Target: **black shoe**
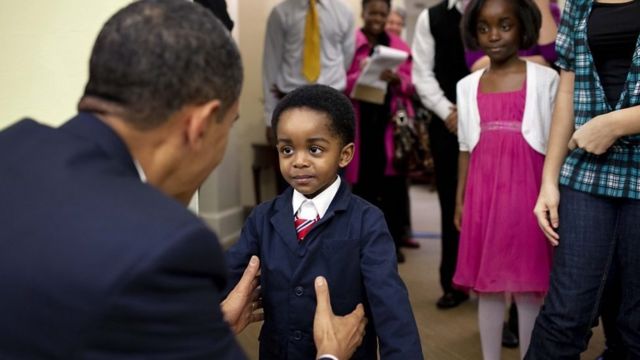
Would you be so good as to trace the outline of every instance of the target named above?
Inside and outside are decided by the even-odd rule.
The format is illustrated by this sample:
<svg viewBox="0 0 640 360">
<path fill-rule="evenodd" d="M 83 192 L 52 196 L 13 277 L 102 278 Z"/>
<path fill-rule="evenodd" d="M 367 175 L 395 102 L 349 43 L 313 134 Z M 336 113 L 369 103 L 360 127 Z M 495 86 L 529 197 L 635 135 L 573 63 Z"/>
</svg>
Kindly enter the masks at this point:
<svg viewBox="0 0 640 360">
<path fill-rule="evenodd" d="M 404 263 L 405 261 L 405 257 L 403 253 L 398 250 L 396 251 L 397 263 Z"/>
<path fill-rule="evenodd" d="M 448 292 L 438 299 L 436 306 L 441 309 L 447 309 L 456 307 L 465 301 L 469 299 L 469 295 L 465 293 L 461 292 Z"/>
<path fill-rule="evenodd" d="M 420 248 L 420 243 L 414 239 L 410 238 L 405 238 L 403 242 L 400 244 L 402 247 L 411 248 L 415 249 Z"/>
<path fill-rule="evenodd" d="M 611 349 L 608 348 L 604 350 L 604 352 L 595 360 L 624 360 L 629 359 L 628 353 L 625 351 L 615 351 Z"/>
<path fill-rule="evenodd" d="M 504 325 L 503 323 L 502 336 L 502 346 L 508 348 L 517 348 L 519 345 L 519 340 L 518 336 L 511 331 L 506 323 Z"/>
</svg>

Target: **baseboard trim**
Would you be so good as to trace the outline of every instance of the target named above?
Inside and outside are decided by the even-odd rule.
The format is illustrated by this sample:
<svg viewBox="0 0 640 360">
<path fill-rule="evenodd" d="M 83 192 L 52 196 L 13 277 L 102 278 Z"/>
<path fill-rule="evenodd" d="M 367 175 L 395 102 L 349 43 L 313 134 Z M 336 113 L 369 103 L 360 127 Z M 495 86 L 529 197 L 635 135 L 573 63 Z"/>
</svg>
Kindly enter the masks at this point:
<svg viewBox="0 0 640 360">
<path fill-rule="evenodd" d="M 217 212 L 208 212 L 200 213 L 199 215 L 205 223 L 215 231 L 223 247 L 226 247 L 234 243 L 239 237 L 244 221 L 244 209 L 241 205 Z"/>
</svg>

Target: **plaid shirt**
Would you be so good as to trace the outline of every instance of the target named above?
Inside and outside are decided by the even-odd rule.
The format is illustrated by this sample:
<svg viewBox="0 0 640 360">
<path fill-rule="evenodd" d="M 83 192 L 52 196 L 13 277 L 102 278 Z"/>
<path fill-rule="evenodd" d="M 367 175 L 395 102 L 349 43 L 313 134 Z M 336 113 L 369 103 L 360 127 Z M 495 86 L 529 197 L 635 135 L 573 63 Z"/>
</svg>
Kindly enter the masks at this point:
<svg viewBox="0 0 640 360">
<path fill-rule="evenodd" d="M 593 0 L 567 0 L 556 40 L 556 49 L 558 56 L 557 65 L 562 69 L 575 72 L 574 101 L 575 129 L 577 129 L 595 116 L 640 104 L 640 38 L 638 39 L 625 85 L 616 106 L 612 109 L 607 101 L 605 94 L 595 67 L 592 55 L 588 48 L 587 23 L 592 6 Z M 619 138 L 606 153 L 598 156 L 579 149 L 572 150 L 564 162 L 560 175 L 560 183 L 580 191 L 612 197 L 640 199 L 640 134 Z"/>
</svg>

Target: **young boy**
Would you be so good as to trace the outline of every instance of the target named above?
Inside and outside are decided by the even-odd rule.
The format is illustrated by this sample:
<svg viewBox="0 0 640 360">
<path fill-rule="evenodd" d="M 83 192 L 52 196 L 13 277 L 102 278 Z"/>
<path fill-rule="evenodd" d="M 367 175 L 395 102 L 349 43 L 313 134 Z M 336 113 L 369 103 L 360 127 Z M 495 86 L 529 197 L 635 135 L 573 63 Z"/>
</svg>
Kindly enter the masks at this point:
<svg viewBox="0 0 640 360">
<path fill-rule="evenodd" d="M 331 290 L 332 307 L 336 315 L 349 314 L 359 302 L 364 305 L 368 320 L 365 338 L 351 359 L 377 359 L 378 341 L 381 359 L 423 359 L 420 340 L 406 289 L 397 272 L 394 244 L 380 210 L 353 194 L 337 173 L 352 160 L 354 149 L 354 114 L 351 103 L 342 93 L 322 84 L 300 87 L 282 99 L 273 113 L 272 123 L 277 143 L 281 173 L 291 187 L 275 199 L 261 204 L 251 214 L 245 224 L 239 241 L 226 254 L 231 274 L 231 288 L 238 281 L 253 254 L 261 259 L 261 283 L 264 320 L 260 336 L 260 359 L 284 359 L 295 360 L 314 359 L 316 355 L 312 331 L 315 306 L 314 277 L 325 275 Z"/>
</svg>

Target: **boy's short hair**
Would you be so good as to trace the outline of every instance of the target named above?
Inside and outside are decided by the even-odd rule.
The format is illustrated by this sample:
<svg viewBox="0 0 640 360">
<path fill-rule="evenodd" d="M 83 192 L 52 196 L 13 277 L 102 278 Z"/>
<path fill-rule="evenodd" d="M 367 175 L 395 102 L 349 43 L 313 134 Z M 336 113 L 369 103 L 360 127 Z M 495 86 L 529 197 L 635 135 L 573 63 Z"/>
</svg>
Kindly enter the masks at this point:
<svg viewBox="0 0 640 360">
<path fill-rule="evenodd" d="M 536 44 L 539 36 L 539 30 L 541 26 L 541 14 L 536 4 L 529 0 L 509 0 L 513 6 L 520 26 L 520 40 L 519 47 L 521 50 L 528 49 Z M 477 38 L 477 20 L 480 10 L 488 0 L 472 0 L 467 7 L 464 13 L 461 23 L 461 32 L 464 44 L 468 49 L 475 50 L 479 49 Z"/>
<path fill-rule="evenodd" d="M 277 127 L 282 114 L 288 110 L 298 108 L 307 108 L 324 114 L 328 117 L 330 122 L 329 127 L 330 131 L 339 137 L 344 145 L 354 142 L 355 134 L 355 115 L 351 101 L 341 92 L 325 85 L 314 84 L 300 87 L 285 96 L 277 105 L 272 116 L 272 129 L 277 139 Z"/>
</svg>

